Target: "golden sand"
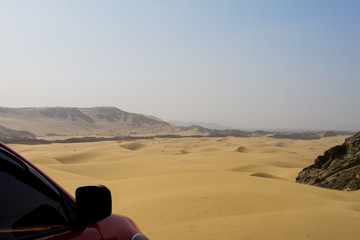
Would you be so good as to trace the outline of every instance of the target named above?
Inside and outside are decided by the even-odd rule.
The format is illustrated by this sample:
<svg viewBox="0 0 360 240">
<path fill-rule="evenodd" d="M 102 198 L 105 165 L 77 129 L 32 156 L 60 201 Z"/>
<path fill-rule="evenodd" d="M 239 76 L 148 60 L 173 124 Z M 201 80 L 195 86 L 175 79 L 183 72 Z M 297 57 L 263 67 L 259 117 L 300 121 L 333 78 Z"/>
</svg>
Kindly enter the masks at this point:
<svg viewBox="0 0 360 240">
<path fill-rule="evenodd" d="M 303 168 L 313 163 L 314 159 L 330 147 L 343 143 L 345 136 L 324 138 L 317 140 L 286 140 L 266 138 L 194 138 L 141 140 L 125 142 L 109 142 L 39 145 L 35 146 L 23 145 L 12 145 L 11 147 L 37 165 L 73 195 L 78 186 L 88 184 L 103 184 L 109 187 L 113 195 L 113 212 L 131 217 L 152 240 L 225 239 L 233 240 L 248 239 L 260 240 L 279 239 L 357 239 L 360 235 L 360 191 L 346 192 L 319 188 L 296 183 L 295 178 Z"/>
</svg>

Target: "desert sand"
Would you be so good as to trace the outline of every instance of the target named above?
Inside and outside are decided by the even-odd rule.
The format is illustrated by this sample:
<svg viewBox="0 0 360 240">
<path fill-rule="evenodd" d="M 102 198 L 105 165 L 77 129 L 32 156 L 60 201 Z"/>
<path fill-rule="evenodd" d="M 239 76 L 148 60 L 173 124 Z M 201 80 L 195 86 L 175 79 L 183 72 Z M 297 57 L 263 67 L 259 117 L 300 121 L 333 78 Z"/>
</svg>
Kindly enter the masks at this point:
<svg viewBox="0 0 360 240">
<path fill-rule="evenodd" d="M 249 239 L 259 240 L 266 239 L 358 239 L 360 235 L 360 191 L 350 192 L 324 189 L 296 183 L 295 178 L 303 168 L 313 163 L 315 158 L 329 148 L 344 142 L 345 136 L 324 138 L 317 140 L 289 140 L 266 138 L 195 138 L 138 140 L 134 141 L 38 145 L 11 145 L 11 147 L 27 158 L 48 174 L 73 195 L 78 186 L 89 184 L 103 184 L 109 187 L 113 195 L 113 212 L 131 217 L 151 240 L 226 239 L 232 240 Z"/>
</svg>

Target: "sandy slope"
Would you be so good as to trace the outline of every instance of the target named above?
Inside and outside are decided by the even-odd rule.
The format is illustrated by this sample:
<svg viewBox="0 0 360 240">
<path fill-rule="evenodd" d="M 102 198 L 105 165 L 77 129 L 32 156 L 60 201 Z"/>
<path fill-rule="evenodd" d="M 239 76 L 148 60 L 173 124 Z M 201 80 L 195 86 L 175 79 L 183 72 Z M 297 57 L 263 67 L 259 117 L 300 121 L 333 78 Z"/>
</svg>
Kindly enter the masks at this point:
<svg viewBox="0 0 360 240">
<path fill-rule="evenodd" d="M 141 140 L 130 142 L 113 142 L 41 145 L 37 146 L 13 145 L 12 147 L 37 165 L 73 194 L 79 185 L 98 183 L 107 185 L 113 192 L 114 212 L 129 216 L 135 220 L 144 232 L 153 240 L 178 239 L 178 240 L 197 239 L 357 239 L 360 234 L 360 192 L 343 192 L 318 188 L 295 183 L 294 179 L 302 168 L 312 163 L 316 156 L 321 154 L 328 148 L 343 142 L 346 137 L 333 137 L 317 140 L 306 141 L 263 138 L 196 138 Z"/>
</svg>

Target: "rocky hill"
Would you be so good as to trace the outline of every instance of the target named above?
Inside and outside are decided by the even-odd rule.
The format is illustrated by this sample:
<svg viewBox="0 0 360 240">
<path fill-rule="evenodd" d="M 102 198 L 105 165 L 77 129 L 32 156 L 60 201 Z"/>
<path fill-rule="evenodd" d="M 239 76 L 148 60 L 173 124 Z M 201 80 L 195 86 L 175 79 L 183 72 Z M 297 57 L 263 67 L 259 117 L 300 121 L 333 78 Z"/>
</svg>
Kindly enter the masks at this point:
<svg viewBox="0 0 360 240">
<path fill-rule="evenodd" d="M 301 171 L 296 179 L 297 182 L 313 185 L 326 188 L 342 190 L 356 190 L 360 189 L 360 133 L 358 133 L 353 136 L 345 140 L 344 144 L 336 146 L 324 152 L 324 155 L 317 157 L 313 165 L 305 168 Z"/>
<path fill-rule="evenodd" d="M 176 133 L 183 130 L 181 128 L 161 120 L 154 117 L 126 112 L 116 108 L 112 107 L 80 108 L 71 108 L 55 107 L 53 108 L 0 108 L 0 125 L 9 130 L 18 131 L 25 131 L 37 137 L 52 136 L 108 136 L 131 135 L 150 135 Z"/>
</svg>

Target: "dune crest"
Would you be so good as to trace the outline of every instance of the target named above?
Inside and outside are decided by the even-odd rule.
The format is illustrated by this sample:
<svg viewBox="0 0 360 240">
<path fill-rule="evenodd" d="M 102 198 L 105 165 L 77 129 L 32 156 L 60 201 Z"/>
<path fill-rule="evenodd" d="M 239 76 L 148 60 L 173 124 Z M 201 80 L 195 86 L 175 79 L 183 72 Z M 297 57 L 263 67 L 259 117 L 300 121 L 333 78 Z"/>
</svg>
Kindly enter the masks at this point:
<svg viewBox="0 0 360 240">
<path fill-rule="evenodd" d="M 249 152 L 249 149 L 248 148 L 244 146 L 241 146 L 237 148 L 236 151 L 237 152 L 241 153 L 245 153 Z"/>
<path fill-rule="evenodd" d="M 252 176 L 265 178 L 278 179 L 283 179 L 279 177 L 268 173 L 261 172 L 257 172 L 249 175 Z"/>
<path fill-rule="evenodd" d="M 145 147 L 145 145 L 140 143 L 132 142 L 134 143 L 129 143 L 120 145 L 120 147 L 130 150 L 134 150 L 132 151 L 138 150 L 144 147 Z"/>
</svg>

